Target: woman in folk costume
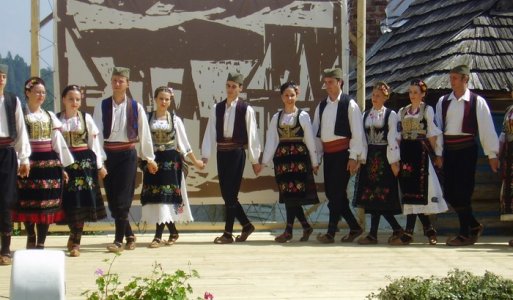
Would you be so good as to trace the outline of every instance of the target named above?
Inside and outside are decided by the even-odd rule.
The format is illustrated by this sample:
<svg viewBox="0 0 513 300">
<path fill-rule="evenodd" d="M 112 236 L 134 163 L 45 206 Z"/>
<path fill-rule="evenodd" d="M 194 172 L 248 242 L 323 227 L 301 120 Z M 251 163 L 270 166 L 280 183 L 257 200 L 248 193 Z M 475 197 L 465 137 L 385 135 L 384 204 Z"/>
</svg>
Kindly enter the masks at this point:
<svg viewBox="0 0 513 300">
<path fill-rule="evenodd" d="M 93 222 L 106 217 L 106 213 L 98 181 L 99 177 L 103 179 L 107 173 L 103 165 L 102 149 L 99 143 L 98 135 L 99 131 L 91 115 L 80 111 L 82 93 L 78 85 L 69 85 L 62 91 L 62 98 L 64 110 L 57 115 L 62 123 L 62 134 L 76 162 L 65 169 L 69 177 L 68 183 L 64 186 L 63 197 L 63 207 L 66 217 L 66 221 L 70 230 L 70 236 L 67 245 L 70 256 L 75 257 L 80 256 L 80 243 L 85 221 Z"/>
<path fill-rule="evenodd" d="M 385 82 L 379 82 L 373 87 L 372 98 L 372 108 L 363 113 L 363 121 L 365 134 L 364 141 L 365 148 L 361 158 L 363 164 L 358 174 L 355 192 L 355 204 L 365 209 L 365 212 L 371 214 L 371 225 L 369 234 L 357 240 L 359 244 L 377 244 L 377 234 L 381 215 L 385 218 L 393 229 L 393 235 L 389 238 L 389 242 L 402 234 L 402 229 L 393 215 L 401 213 L 401 207 L 399 202 L 397 176 L 399 172 L 400 151 L 399 151 L 397 127 L 398 118 L 395 112 L 385 107 L 384 103 L 390 97 L 390 88 Z"/>
<path fill-rule="evenodd" d="M 204 165 L 203 161 L 197 159 L 191 149 L 182 120 L 174 114 L 167 111 L 174 98 L 173 90 L 165 85 L 156 89 L 154 95 L 156 106 L 156 111 L 151 113 L 148 119 L 150 127 L 158 171 L 153 175 L 143 166 L 144 173 L 143 186 L 141 194 L 142 214 L 141 221 L 151 224 L 156 224 L 156 230 L 154 238 L 148 247 L 157 249 L 161 244 L 171 245 L 178 239 L 179 235 L 175 225 L 176 222 L 188 222 L 193 221 L 188 199 L 185 180 L 186 174 L 184 174 L 182 156 L 190 159 L 196 168 L 203 169 Z M 162 235 L 165 227 L 169 229 L 170 235 L 167 241 L 162 241 Z"/>
<path fill-rule="evenodd" d="M 411 82 L 409 90 L 409 96 L 411 103 L 399 110 L 401 133 L 400 149 L 401 153 L 401 169 L 399 175 L 399 182 L 403 207 L 403 214 L 407 215 L 407 222 L 405 231 L 401 237 L 390 242 L 395 245 L 407 245 L 413 241 L 413 234 L 417 217 L 418 216 L 423 226 L 424 234 L 428 239 L 429 244 L 433 245 L 437 244 L 437 233 L 427 215 L 444 212 L 448 210 L 438 176 L 434 167 L 441 167 L 442 145 L 442 132 L 434 123 L 434 109 L 423 102 L 427 92 L 427 86 L 422 80 L 416 79 Z"/>
<path fill-rule="evenodd" d="M 317 174 L 319 167 L 312 128 L 310 118 L 307 112 L 297 108 L 296 103 L 300 88 L 293 82 L 287 82 L 280 87 L 281 98 L 284 104 L 283 109 L 274 115 L 270 123 L 266 138 L 266 143 L 262 162 L 265 166 L 273 159 L 275 176 L 279 192 L 279 202 L 285 204 L 286 212 L 286 227 L 284 232 L 275 238 L 276 242 L 283 243 L 292 240 L 293 225 L 296 217 L 303 227 L 303 234 L 299 241 L 308 241 L 313 229 L 307 220 L 301 205 L 315 204 L 319 202 L 316 189 L 313 173 Z"/>
<path fill-rule="evenodd" d="M 500 144 L 500 151 L 499 156 L 501 164 L 502 182 L 500 197 L 501 211 L 501 215 L 500 219 L 503 221 L 513 221 L 513 104 L 506 109 L 503 124 L 503 129 L 499 138 Z M 513 240 L 509 240 L 509 246 L 513 247 Z M 511 93 L 513 99 L 513 90 Z"/>
<path fill-rule="evenodd" d="M 47 111 L 41 108 L 46 98 L 45 82 L 40 77 L 32 77 L 25 82 L 25 92 L 27 99 L 27 108 L 25 114 L 25 121 L 32 150 L 30 158 L 30 175 L 25 178 L 18 178 L 19 197 L 13 213 L 13 222 L 24 222 L 27 233 L 27 249 L 43 249 L 50 224 L 64 220 L 64 214 L 61 203 L 62 184 L 68 180 L 67 174 L 62 169 L 72 164 L 74 160 L 60 131 L 62 124 L 53 112 Z"/>
</svg>

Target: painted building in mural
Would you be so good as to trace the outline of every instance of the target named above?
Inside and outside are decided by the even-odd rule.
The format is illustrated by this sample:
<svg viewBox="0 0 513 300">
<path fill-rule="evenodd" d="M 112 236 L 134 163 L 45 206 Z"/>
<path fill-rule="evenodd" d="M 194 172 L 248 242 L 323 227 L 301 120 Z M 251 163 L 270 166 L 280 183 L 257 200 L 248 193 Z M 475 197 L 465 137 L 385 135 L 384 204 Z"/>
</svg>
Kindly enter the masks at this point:
<svg viewBox="0 0 513 300">
<path fill-rule="evenodd" d="M 232 70 L 246 74 L 243 97 L 256 109 L 261 142 L 263 143 L 270 118 L 282 105 L 278 89 L 283 82 L 290 80 L 296 81 L 302 87 L 298 106 L 312 113 L 318 102 L 326 95 L 321 82 L 321 73 L 324 68 L 340 66 L 343 62 L 343 35 L 348 32 L 345 23 L 347 10 L 343 1 L 245 0 L 232 1 L 190 0 L 133 1 L 125 0 L 71 0 L 57 2 L 56 28 L 58 81 L 57 88 L 73 83 L 84 87 L 86 108 L 90 113 L 97 103 L 111 94 L 110 76 L 113 66 L 123 66 L 131 68 L 130 95 L 152 110 L 152 92 L 157 86 L 165 85 L 174 88 L 176 102 L 172 108 L 184 121 L 193 150 L 198 153 L 212 106 L 224 99 L 226 75 Z M 257 178 L 247 165 L 241 195 L 242 202 L 274 203 L 278 198 L 272 169 L 268 168 Z M 204 203 L 222 203 L 219 193 L 215 163 L 202 173 L 191 172 L 188 181 L 188 188 L 193 204 L 197 201 Z"/>
</svg>

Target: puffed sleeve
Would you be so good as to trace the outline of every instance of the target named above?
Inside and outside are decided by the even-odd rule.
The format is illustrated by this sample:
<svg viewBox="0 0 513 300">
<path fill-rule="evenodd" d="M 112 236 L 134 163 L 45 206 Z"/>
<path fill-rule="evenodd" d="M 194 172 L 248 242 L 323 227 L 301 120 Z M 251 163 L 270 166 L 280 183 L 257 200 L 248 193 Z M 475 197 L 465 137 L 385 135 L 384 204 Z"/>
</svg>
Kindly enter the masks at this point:
<svg viewBox="0 0 513 300">
<path fill-rule="evenodd" d="M 398 143 L 398 134 L 397 129 L 398 117 L 396 112 L 391 111 L 388 121 L 388 131 L 387 140 L 388 144 L 387 149 L 387 159 L 390 165 L 400 160 L 400 151 Z"/>
<path fill-rule="evenodd" d="M 362 137 L 364 133 L 363 129 L 362 118 L 362 114 L 358 105 L 355 101 L 351 99 L 349 103 L 348 111 L 348 115 L 351 131 L 351 137 L 349 145 L 349 154 L 350 152 L 349 158 L 356 160 L 362 155 L 363 148 L 362 141 Z"/>
<path fill-rule="evenodd" d="M 263 155 L 262 164 L 269 165 L 271 160 L 274 156 L 276 149 L 279 143 L 279 138 L 277 130 L 279 112 L 273 115 L 267 131 L 266 136 L 265 146 Z"/>
<path fill-rule="evenodd" d="M 299 117 L 299 120 L 304 132 L 304 142 L 308 148 L 312 165 L 312 167 L 315 167 L 319 165 L 318 156 L 316 148 L 317 148 L 315 143 L 314 132 L 311 124 L 311 120 L 309 115 L 306 111 L 302 111 Z"/>
<path fill-rule="evenodd" d="M 261 151 L 261 146 L 260 141 L 258 135 L 258 127 L 256 121 L 255 113 L 254 109 L 250 106 L 247 107 L 245 119 L 248 137 L 248 146 L 249 158 L 252 164 L 258 164 L 260 156 Z"/>
<path fill-rule="evenodd" d="M 56 116 L 53 112 L 49 112 L 50 116 L 52 119 L 53 126 L 51 136 L 52 145 L 52 149 L 58 154 L 62 165 L 66 167 L 74 163 L 74 159 L 62 135 L 60 130 L 62 126 L 61 122 Z"/>
<path fill-rule="evenodd" d="M 427 124 L 427 135 L 425 135 L 429 138 L 435 136 L 436 136 L 436 147 L 434 150 L 436 155 L 438 156 L 442 156 L 443 148 L 443 132 L 436 125 L 434 121 L 435 115 L 433 110 L 431 106 L 426 106 L 425 113 L 425 117 Z"/>
<path fill-rule="evenodd" d="M 94 152 L 96 156 L 97 168 L 100 169 L 103 165 L 103 161 L 107 158 L 100 144 L 99 139 L 99 131 L 93 119 L 90 114 L 85 113 L 85 120 L 88 132 L 88 148 Z"/>
<path fill-rule="evenodd" d="M 14 146 L 14 148 L 20 161 L 20 164 L 29 164 L 29 158 L 31 154 L 31 148 L 25 123 L 20 100 L 16 96 L 16 106 L 15 115 L 16 129 L 18 134 Z"/>
<path fill-rule="evenodd" d="M 146 160 L 146 161 L 155 159 L 155 155 L 153 149 L 153 144 L 150 130 L 149 125 L 147 118 L 146 113 L 142 105 L 139 102 L 137 105 L 138 109 L 138 113 L 139 139 L 140 149 L 139 154 L 142 160 Z"/>
<path fill-rule="evenodd" d="M 174 120 L 173 121 L 175 128 L 175 129 L 177 136 L 177 143 L 178 147 L 183 155 L 183 156 L 187 156 L 188 154 L 192 152 L 192 151 L 185 129 L 185 127 L 180 117 L 174 116 Z"/>
</svg>

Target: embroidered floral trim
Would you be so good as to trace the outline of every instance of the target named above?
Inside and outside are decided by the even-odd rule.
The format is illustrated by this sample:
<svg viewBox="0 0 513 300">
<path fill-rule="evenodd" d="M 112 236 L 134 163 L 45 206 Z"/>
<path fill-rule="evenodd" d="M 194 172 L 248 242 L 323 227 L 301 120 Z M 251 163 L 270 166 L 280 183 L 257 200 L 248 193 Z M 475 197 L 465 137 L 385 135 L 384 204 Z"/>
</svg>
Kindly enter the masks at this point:
<svg viewBox="0 0 513 300">
<path fill-rule="evenodd" d="M 96 187 L 93 181 L 93 178 L 89 177 L 75 177 L 66 187 L 67 191 L 73 192 L 87 190 L 92 190 Z"/>
<path fill-rule="evenodd" d="M 374 187 L 376 188 L 365 188 L 362 194 L 361 198 L 362 200 L 375 201 L 383 201 L 387 198 L 389 193 L 390 193 L 390 189 L 388 188 Z"/>
<path fill-rule="evenodd" d="M 161 170 L 180 170 L 182 169 L 182 165 L 181 162 L 165 161 L 167 162 L 158 162 L 158 168 Z"/>
<path fill-rule="evenodd" d="M 290 155 L 294 155 L 305 154 L 307 150 L 306 146 L 302 145 L 292 145 L 288 146 L 283 146 L 278 148 L 275 154 L 276 157 L 281 157 Z"/>
<path fill-rule="evenodd" d="M 78 170 L 91 169 L 94 167 L 94 164 L 91 159 L 87 159 L 77 162 L 77 161 L 68 167 L 69 168 L 74 170 Z"/>
<path fill-rule="evenodd" d="M 55 159 L 56 160 L 46 160 L 30 161 L 30 167 L 33 168 L 48 168 L 61 167 L 62 165 L 60 161 Z"/>
<path fill-rule="evenodd" d="M 19 203 L 20 207 L 25 208 L 48 208 L 59 207 L 62 200 L 58 199 L 51 199 L 49 200 L 20 200 Z"/>
<path fill-rule="evenodd" d="M 384 169 L 385 165 L 383 160 L 379 158 L 379 156 L 375 154 L 368 162 L 369 165 L 368 170 L 368 177 L 369 181 L 373 182 L 377 182 L 380 177 L 384 175 Z"/>
<path fill-rule="evenodd" d="M 22 180 L 18 180 L 18 188 L 23 189 L 56 189 L 61 187 L 61 180 L 59 179 L 43 179 L 39 180 L 29 179 L 20 179 Z"/>
<path fill-rule="evenodd" d="M 281 175 L 287 173 L 302 173 L 306 172 L 307 168 L 306 164 L 302 162 L 290 162 L 292 163 L 282 164 L 276 166 L 276 175 Z"/>
<path fill-rule="evenodd" d="M 304 192 L 306 189 L 306 187 L 304 183 L 299 181 L 293 181 L 288 182 L 280 182 L 279 184 L 279 188 L 280 192 L 287 192 L 291 193 Z"/>
<path fill-rule="evenodd" d="M 414 169 L 412 165 L 408 163 L 402 163 L 400 171 L 400 176 L 405 177 L 410 177 L 412 174 Z"/>
<path fill-rule="evenodd" d="M 144 185 L 143 187 L 142 194 L 145 195 L 150 195 L 151 198 L 151 196 L 164 194 L 165 195 L 172 195 L 181 196 L 181 190 L 179 186 L 175 185 Z"/>
</svg>

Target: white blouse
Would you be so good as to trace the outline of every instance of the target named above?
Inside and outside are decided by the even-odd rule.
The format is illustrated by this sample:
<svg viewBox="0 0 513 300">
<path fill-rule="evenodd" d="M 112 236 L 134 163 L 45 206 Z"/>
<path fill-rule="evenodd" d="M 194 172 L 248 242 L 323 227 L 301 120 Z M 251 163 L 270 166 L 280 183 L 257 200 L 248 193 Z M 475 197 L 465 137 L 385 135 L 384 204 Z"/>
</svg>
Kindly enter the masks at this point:
<svg viewBox="0 0 513 300">
<path fill-rule="evenodd" d="M 415 112 L 407 111 L 404 114 L 404 118 L 412 118 L 421 119 L 423 116 L 425 119 L 427 124 L 427 128 L 426 137 L 428 138 L 436 136 L 436 148 L 434 149 L 436 156 L 442 156 L 443 146 L 443 133 L 436 125 L 434 121 L 435 116 L 433 108 L 431 106 L 425 105 L 424 116 L 419 115 L 420 109 L 417 109 Z M 398 115 L 401 116 L 403 115 L 403 110 L 404 110 L 411 106 L 407 106 L 400 109 Z M 401 138 L 401 136 L 399 133 L 398 137 Z"/>
<path fill-rule="evenodd" d="M 52 148 L 59 156 L 59 158 L 63 166 L 66 167 L 74 163 L 74 159 L 60 131 L 62 124 L 53 112 L 49 111 L 49 114 L 52 119 L 53 126 L 50 139 L 40 139 L 34 140 L 29 137 L 30 141 L 47 141 L 51 140 L 52 144 Z M 48 114 L 40 109 L 36 112 L 29 112 L 26 116 L 27 119 L 31 121 L 49 121 Z"/>
<path fill-rule="evenodd" d="M 86 113 L 85 116 L 85 122 L 87 127 L 88 135 L 88 139 L 87 143 L 89 148 L 96 154 L 97 168 L 100 169 L 103 165 L 103 152 L 98 137 L 99 131 L 91 115 Z M 64 114 L 61 114 L 60 122 L 62 122 L 62 126 L 61 130 L 64 132 L 74 132 L 83 130 L 82 125 L 80 121 L 81 118 L 77 115 L 65 120 Z"/>
<path fill-rule="evenodd" d="M 273 116 L 269 125 L 266 136 L 266 142 L 262 162 L 264 164 L 268 166 L 274 155 L 279 143 L 279 136 L 277 128 L 278 123 L 279 111 L 273 115 Z M 308 148 L 312 166 L 315 167 L 319 165 L 314 136 L 309 114 L 305 111 L 302 111 L 298 118 L 304 133 L 303 141 Z M 283 112 L 280 122 L 281 125 L 286 125 L 290 126 L 294 125 L 298 110 L 293 113 L 287 114 Z"/>
<path fill-rule="evenodd" d="M 387 159 L 390 164 L 400 161 L 400 152 L 398 142 L 398 134 L 397 129 L 398 119 L 397 114 L 392 110 L 388 119 L 388 134 L 386 138 L 382 137 L 382 140 L 387 140 Z M 385 115 L 386 107 L 383 106 L 380 110 L 375 110 L 373 107 L 370 111 L 365 121 L 364 128 L 369 128 L 372 126 L 378 128 L 383 128 L 385 120 Z M 363 149 L 361 157 L 362 162 L 366 161 L 368 149 L 368 144 L 373 144 L 377 141 L 367 140 L 367 136 L 364 131 L 362 138 Z"/>
</svg>

